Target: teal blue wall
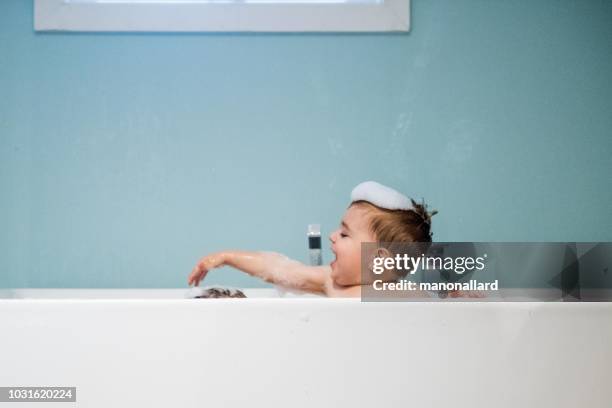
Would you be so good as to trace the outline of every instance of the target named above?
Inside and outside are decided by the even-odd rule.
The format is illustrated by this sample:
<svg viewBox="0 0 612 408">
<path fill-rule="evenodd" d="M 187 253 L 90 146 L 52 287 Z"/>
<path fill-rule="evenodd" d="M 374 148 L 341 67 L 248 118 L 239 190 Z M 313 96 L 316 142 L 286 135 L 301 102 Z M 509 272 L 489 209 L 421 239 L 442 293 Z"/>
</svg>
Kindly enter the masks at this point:
<svg viewBox="0 0 612 408">
<path fill-rule="evenodd" d="M 320 221 L 326 236 L 339 223 L 353 186 L 364 180 L 375 179 L 427 201 L 441 212 L 434 219 L 435 240 L 522 241 L 612 241 L 612 1 L 446 1 L 412 0 L 412 31 L 407 34 L 42 34 L 33 32 L 32 0 L 2 0 L 0 12 L 0 287 L 185 287 L 186 276 L 201 255 L 226 248 L 275 250 L 306 261 L 305 225 Z M 228 268 L 213 272 L 205 283 L 255 287 L 267 285 Z"/>
</svg>

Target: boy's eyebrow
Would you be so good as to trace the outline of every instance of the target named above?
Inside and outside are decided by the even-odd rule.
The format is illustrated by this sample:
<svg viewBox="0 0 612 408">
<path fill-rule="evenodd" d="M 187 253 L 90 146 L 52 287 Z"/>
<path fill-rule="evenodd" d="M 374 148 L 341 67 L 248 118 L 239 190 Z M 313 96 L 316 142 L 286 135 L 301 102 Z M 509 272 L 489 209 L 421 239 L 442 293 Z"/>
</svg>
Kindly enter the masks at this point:
<svg viewBox="0 0 612 408">
<path fill-rule="evenodd" d="M 350 231 L 351 230 L 344 220 L 342 220 L 341 225 L 346 228 L 346 229 Z"/>
</svg>

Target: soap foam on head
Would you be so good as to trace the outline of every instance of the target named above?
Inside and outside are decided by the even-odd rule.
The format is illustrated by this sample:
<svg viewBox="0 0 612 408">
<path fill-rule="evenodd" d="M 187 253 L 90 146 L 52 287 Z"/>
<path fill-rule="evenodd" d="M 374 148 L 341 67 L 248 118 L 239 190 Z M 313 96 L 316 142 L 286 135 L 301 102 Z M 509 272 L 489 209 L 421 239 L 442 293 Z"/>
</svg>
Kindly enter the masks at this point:
<svg viewBox="0 0 612 408">
<path fill-rule="evenodd" d="M 391 188 L 374 181 L 367 181 L 361 183 L 354 188 L 351 193 L 351 202 L 359 201 L 361 200 L 369 202 L 379 207 L 391 210 L 407 210 L 414 209 L 412 202 L 408 197 Z"/>
</svg>

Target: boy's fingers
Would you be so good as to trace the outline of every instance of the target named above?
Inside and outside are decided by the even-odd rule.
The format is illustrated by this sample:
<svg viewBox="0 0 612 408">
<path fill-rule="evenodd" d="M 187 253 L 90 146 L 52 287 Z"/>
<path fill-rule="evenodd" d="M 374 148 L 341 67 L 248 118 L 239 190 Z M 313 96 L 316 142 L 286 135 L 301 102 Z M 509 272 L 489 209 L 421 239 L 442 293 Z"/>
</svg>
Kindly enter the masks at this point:
<svg viewBox="0 0 612 408">
<path fill-rule="evenodd" d="M 206 264 L 207 257 L 203 257 L 205 258 L 200 259 L 196 265 L 192 270 L 188 278 L 188 284 L 194 284 L 194 286 L 198 286 L 200 281 L 204 278 L 209 269 Z"/>
<path fill-rule="evenodd" d="M 191 284 L 195 279 L 196 269 L 194 268 L 191 272 L 188 278 L 188 282 Z"/>
<path fill-rule="evenodd" d="M 197 282 L 198 275 L 200 274 L 199 265 L 197 265 L 197 266 L 193 268 L 189 276 L 188 281 L 190 284 L 196 282 Z"/>
</svg>

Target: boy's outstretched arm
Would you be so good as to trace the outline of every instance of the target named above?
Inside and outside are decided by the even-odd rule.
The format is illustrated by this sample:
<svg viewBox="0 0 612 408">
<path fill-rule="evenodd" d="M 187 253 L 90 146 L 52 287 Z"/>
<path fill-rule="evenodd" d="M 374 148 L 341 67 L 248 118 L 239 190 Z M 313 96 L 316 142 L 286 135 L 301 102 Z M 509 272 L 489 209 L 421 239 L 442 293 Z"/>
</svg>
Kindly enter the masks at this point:
<svg viewBox="0 0 612 408">
<path fill-rule="evenodd" d="M 270 283 L 282 285 L 291 288 L 314 293 L 326 294 L 326 283 L 329 279 L 329 265 L 315 266 L 314 268 L 275 252 L 230 250 L 215 253 L 205 256 L 196 264 L 188 278 L 188 283 L 197 286 L 211 269 L 227 265 L 240 270 L 248 274 L 262 279 Z"/>
</svg>

